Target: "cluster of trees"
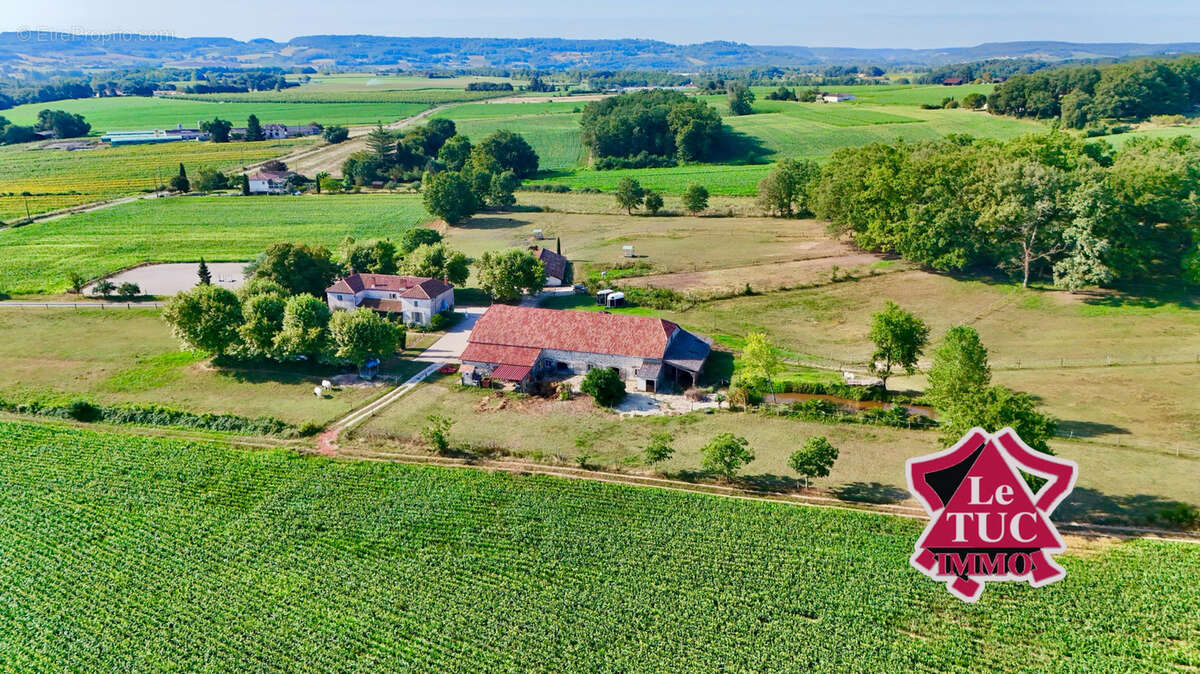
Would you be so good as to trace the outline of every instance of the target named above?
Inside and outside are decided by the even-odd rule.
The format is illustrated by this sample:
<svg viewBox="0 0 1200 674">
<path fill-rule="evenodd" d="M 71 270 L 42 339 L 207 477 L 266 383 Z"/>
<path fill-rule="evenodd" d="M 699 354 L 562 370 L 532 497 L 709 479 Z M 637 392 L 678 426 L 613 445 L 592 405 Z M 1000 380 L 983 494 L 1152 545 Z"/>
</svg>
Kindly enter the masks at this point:
<svg viewBox="0 0 1200 674">
<path fill-rule="evenodd" d="M 451 224 L 458 224 L 484 208 L 507 208 L 515 203 L 515 191 L 520 185 L 523 178 L 533 175 L 538 168 L 538 155 L 520 135 L 501 129 L 488 136 L 478 145 L 473 145 L 466 136 L 454 135 L 441 148 L 436 162 L 432 162 L 422 177 L 421 188 L 426 209 Z"/>
<path fill-rule="evenodd" d="M 777 90 L 768 93 L 765 97 L 768 100 L 788 101 L 799 102 L 815 102 L 819 99 L 821 92 L 819 88 L 811 87 L 798 92 L 797 89 L 790 89 L 784 86 L 780 86 Z"/>
<path fill-rule="evenodd" d="M 1182 114 L 1200 104 L 1200 56 L 1190 55 L 1171 60 L 1146 59 L 1102 66 L 1071 66 L 1016 75 L 999 85 L 989 99 L 989 111 L 995 114 L 1042 118 L 1060 118 L 1064 125 L 1074 128 L 1081 128 L 1103 119 L 1142 120 L 1154 115 Z"/>
<path fill-rule="evenodd" d="M 942 84 L 946 79 L 959 78 L 966 82 L 981 81 L 988 82 L 1017 75 L 1028 74 L 1052 67 L 1051 62 L 1027 58 L 1018 58 L 1014 59 L 991 59 L 973 62 L 949 64 L 933 67 L 928 71 L 913 78 L 916 84 Z"/>
<path fill-rule="evenodd" d="M 368 149 L 354 154 L 343 163 L 343 174 L 350 185 L 367 185 L 377 182 L 411 182 L 421 180 L 427 208 L 452 224 L 458 223 L 485 207 L 504 207 L 516 202 L 513 192 L 523 179 L 537 172 L 539 159 L 532 147 L 518 134 L 505 130 L 494 132 L 476 146 L 466 136 L 458 135 L 453 120 L 435 119 L 425 125 L 400 134 L 393 133 L 379 126 L 367 136 Z"/>
<path fill-rule="evenodd" d="M 365 308 L 352 311 L 331 312 L 324 300 L 308 294 L 290 294 L 286 288 L 266 278 L 258 277 L 251 280 L 237 293 L 202 282 L 192 289 L 178 294 L 163 308 L 164 319 L 171 325 L 173 333 L 188 347 L 216 355 L 248 360 L 268 359 L 282 361 L 305 359 L 310 361 L 360 365 L 370 358 L 383 358 L 394 354 L 404 341 L 404 328 Z"/>
<path fill-rule="evenodd" d="M 597 168 L 636 167 L 642 165 L 659 165 L 677 161 L 700 161 L 710 159 L 719 151 L 724 127 L 717 111 L 703 101 L 676 91 L 648 90 L 614 96 L 589 103 L 585 106 L 581 120 L 582 140 L 593 156 Z"/>
<path fill-rule="evenodd" d="M 743 84 L 733 84 L 728 87 L 727 97 L 731 114 L 738 116 L 747 115 L 753 113 L 752 105 L 755 100 L 755 95 L 751 89 Z"/>
<path fill-rule="evenodd" d="M 466 91 L 514 91 L 513 84 L 506 82 L 497 82 L 478 81 L 468 83 L 465 88 Z"/>
<path fill-rule="evenodd" d="M 702 470 L 730 481 L 740 469 L 756 459 L 747 439 L 729 432 L 723 432 L 714 436 L 702 449 Z M 788 466 L 804 478 L 806 489 L 811 478 L 828 476 L 840 452 L 823 436 L 815 436 L 806 439 L 799 449 L 793 452 L 788 459 Z M 650 441 L 644 449 L 644 461 L 650 465 L 656 465 L 670 459 L 674 455 L 673 436 L 668 432 L 651 433 Z"/>
<path fill-rule="evenodd" d="M 257 70 L 210 71 L 194 73 L 197 83 L 183 86 L 183 92 L 191 94 L 231 93 L 244 93 L 252 91 L 277 91 L 292 87 L 299 86 L 298 82 L 287 80 L 285 73 L 278 69 L 261 69 Z"/>
<path fill-rule="evenodd" d="M 37 120 L 34 126 L 26 126 L 14 124 L 0 115 L 0 145 L 14 144 L 28 142 L 38 139 L 38 132 L 52 132 L 55 138 L 71 138 L 85 136 L 90 132 L 91 126 L 82 115 L 69 113 L 61 110 L 54 110 L 46 109 L 39 112 Z"/>
<path fill-rule="evenodd" d="M 197 83 L 183 86 L 182 90 L 188 93 L 215 93 L 278 90 L 299 84 L 287 81 L 283 70 L 276 68 L 257 69 L 253 70 L 218 68 L 183 69 L 173 68 L 140 68 L 100 72 L 88 77 L 73 77 L 45 76 L 34 71 L 24 78 L 0 78 L 0 109 L 7 109 L 18 105 L 97 97 L 130 96 L 152 96 L 155 90 L 176 90 L 175 81 L 188 81 Z"/>
<path fill-rule="evenodd" d="M 1115 153 L 1103 142 L 1089 142 L 1061 132 L 1022 137 L 1005 142 L 960 136 L 919 143 L 874 144 L 837 150 L 823 167 L 791 160 L 780 161 L 758 188 L 763 205 L 780 216 L 814 214 L 829 221 L 834 232 L 851 234 L 859 247 L 893 253 L 929 268 L 940 270 L 999 269 L 1014 273 L 1025 284 L 1042 276 L 1072 290 L 1091 285 L 1165 277 L 1200 280 L 1197 224 L 1200 206 L 1200 144 L 1188 138 L 1136 139 Z"/>
</svg>

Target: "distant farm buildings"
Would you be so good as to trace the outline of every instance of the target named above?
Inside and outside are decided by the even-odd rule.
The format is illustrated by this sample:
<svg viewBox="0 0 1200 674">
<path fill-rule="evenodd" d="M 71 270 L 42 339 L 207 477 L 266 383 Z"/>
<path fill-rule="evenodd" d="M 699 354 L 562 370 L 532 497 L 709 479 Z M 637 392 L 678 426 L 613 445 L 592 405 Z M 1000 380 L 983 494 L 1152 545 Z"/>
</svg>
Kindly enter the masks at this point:
<svg viewBox="0 0 1200 674">
<path fill-rule="evenodd" d="M 476 322 L 462 357 L 461 381 L 468 385 L 482 385 L 498 380 L 525 389 L 536 380 L 585 374 L 592 369 L 609 368 L 617 371 L 622 379 L 633 382 L 638 390 L 651 392 L 673 387 L 685 389 L 696 385 L 711 350 L 711 342 L 669 321 L 649 317 L 500 305 L 492 305 Z"/>
<path fill-rule="evenodd" d="M 352 310 L 358 307 L 366 307 L 380 313 L 398 315 L 405 324 L 426 326 L 430 325 L 433 315 L 452 310 L 454 306 L 454 294 L 452 285 L 442 280 L 423 277 L 355 273 L 339 280 L 326 289 L 327 303 L 332 310 Z"/>
<path fill-rule="evenodd" d="M 289 189 L 288 179 L 298 174 L 291 171 L 260 171 L 248 177 L 248 189 L 251 194 L 285 194 Z"/>
<path fill-rule="evenodd" d="M 822 101 L 828 103 L 834 103 L 846 101 L 855 100 L 855 96 L 851 94 L 841 93 L 826 93 L 821 95 Z"/>
</svg>

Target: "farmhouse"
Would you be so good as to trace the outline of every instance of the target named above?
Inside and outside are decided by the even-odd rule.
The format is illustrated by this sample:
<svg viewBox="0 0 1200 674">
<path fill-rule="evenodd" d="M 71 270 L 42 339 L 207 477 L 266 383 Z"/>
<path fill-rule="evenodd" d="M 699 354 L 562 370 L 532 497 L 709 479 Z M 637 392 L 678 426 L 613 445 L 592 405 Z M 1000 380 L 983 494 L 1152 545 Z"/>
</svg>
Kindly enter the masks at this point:
<svg viewBox="0 0 1200 674">
<path fill-rule="evenodd" d="M 477 321 L 470 335 L 468 345 L 461 357 L 463 384 L 478 385 L 487 379 L 511 382 L 522 388 L 539 379 L 583 374 L 595 368 L 612 368 L 639 390 L 650 392 L 674 387 L 685 389 L 696 385 L 711 349 L 711 341 L 687 331 L 669 321 L 649 317 L 500 305 L 492 305 Z"/>
<path fill-rule="evenodd" d="M 546 272 L 546 286 L 560 286 L 568 279 L 567 275 L 569 262 L 566 257 L 556 252 L 543 248 L 539 249 L 535 246 L 532 251 L 543 264 Z"/>
<path fill-rule="evenodd" d="M 841 93 L 824 93 L 821 97 L 824 102 L 829 103 L 834 103 L 852 100 L 855 100 L 855 96 L 851 94 Z"/>
<path fill-rule="evenodd" d="M 254 174 L 249 177 L 249 191 L 254 194 L 281 194 L 288 191 L 287 179 L 296 174 L 291 171 L 261 171 Z"/>
<path fill-rule="evenodd" d="M 355 273 L 337 281 L 326 290 L 328 304 L 332 310 L 352 310 L 358 307 L 366 307 L 381 313 L 398 315 L 405 324 L 428 326 L 435 314 L 451 310 L 454 306 L 453 286 L 443 280 L 421 277 Z"/>
</svg>

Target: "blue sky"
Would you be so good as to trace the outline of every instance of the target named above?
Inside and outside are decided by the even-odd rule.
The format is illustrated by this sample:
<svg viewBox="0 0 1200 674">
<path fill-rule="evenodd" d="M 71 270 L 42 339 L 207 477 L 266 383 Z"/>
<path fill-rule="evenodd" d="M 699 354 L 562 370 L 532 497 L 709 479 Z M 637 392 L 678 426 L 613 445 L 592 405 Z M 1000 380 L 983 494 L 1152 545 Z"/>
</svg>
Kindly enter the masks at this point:
<svg viewBox="0 0 1200 674">
<path fill-rule="evenodd" d="M 413 36 L 489 36 L 493 37 L 652 38 L 678 43 L 727 40 L 757 44 L 874 47 L 931 47 L 972 45 L 987 41 L 1054 40 L 1089 42 L 1151 42 L 1200 41 L 1200 0 L 1039 0 L 1010 0 L 989 3 L 941 0 L 831 2 L 744 0 L 603 0 L 584 3 L 559 0 L 445 0 L 436 2 L 403 0 L 286 0 L 270 3 L 220 0 L 189 4 L 164 3 L 160 0 L 45 0 L 41 2 L 6 1 L 0 16 L 0 30 L 45 29 L 78 32 L 126 32 L 285 39 L 299 35 L 358 33 Z"/>
</svg>

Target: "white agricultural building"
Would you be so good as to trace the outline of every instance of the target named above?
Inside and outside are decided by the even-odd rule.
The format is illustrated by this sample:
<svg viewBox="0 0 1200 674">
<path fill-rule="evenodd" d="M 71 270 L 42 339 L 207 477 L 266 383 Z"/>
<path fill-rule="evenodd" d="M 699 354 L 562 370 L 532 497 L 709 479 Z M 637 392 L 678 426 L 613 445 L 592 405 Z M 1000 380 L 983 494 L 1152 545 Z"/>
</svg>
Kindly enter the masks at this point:
<svg viewBox="0 0 1200 674">
<path fill-rule="evenodd" d="M 337 281 L 326 290 L 328 304 L 332 310 L 352 310 L 358 307 L 366 307 L 381 313 L 398 315 L 404 324 L 428 326 L 434 314 L 452 310 L 454 306 L 453 285 L 439 279 L 405 276 L 355 273 Z"/>
</svg>

